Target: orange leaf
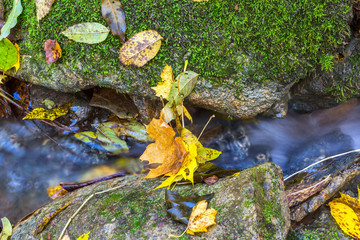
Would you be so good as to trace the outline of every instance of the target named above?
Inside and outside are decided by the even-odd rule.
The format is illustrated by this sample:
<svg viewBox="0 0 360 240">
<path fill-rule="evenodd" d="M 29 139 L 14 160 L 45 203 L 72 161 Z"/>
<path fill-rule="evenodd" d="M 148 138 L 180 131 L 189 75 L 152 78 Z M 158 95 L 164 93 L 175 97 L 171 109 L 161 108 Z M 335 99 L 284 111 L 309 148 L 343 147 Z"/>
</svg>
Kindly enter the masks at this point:
<svg viewBox="0 0 360 240">
<path fill-rule="evenodd" d="M 205 200 L 198 202 L 194 208 L 189 219 L 189 221 L 187 229 L 187 233 L 194 235 L 195 232 L 208 232 L 207 228 L 211 226 L 216 224 L 215 219 L 217 212 L 217 210 L 213 209 L 206 209 L 208 204 L 206 200 Z"/>
<path fill-rule="evenodd" d="M 187 154 L 187 152 L 184 146 L 180 137 L 175 137 L 175 133 L 173 129 L 166 123 L 160 119 L 153 119 L 150 124 L 146 128 L 147 132 L 151 138 L 155 139 L 155 143 L 149 145 L 144 152 L 140 157 L 140 160 L 147 161 L 151 164 L 161 164 L 157 168 L 151 169 L 147 176 L 144 178 L 153 178 L 169 173 L 177 173 L 180 168 L 183 161 Z"/>
</svg>

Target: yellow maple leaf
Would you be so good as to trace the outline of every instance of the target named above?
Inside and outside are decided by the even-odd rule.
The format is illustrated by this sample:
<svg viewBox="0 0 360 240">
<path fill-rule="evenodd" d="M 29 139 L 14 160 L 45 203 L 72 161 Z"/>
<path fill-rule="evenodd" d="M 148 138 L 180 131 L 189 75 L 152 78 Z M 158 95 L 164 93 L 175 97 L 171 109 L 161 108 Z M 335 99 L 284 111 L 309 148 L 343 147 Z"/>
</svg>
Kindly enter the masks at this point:
<svg viewBox="0 0 360 240">
<path fill-rule="evenodd" d="M 217 212 L 217 210 L 213 209 L 206 209 L 208 204 L 206 200 L 205 200 L 198 202 L 195 207 L 194 207 L 190 216 L 189 221 L 187 228 L 187 233 L 190 234 L 194 235 L 195 232 L 208 232 L 207 228 L 211 226 L 216 224 L 215 219 Z"/>
<path fill-rule="evenodd" d="M 36 108 L 34 109 L 26 115 L 23 119 L 23 120 L 28 119 L 47 119 L 52 121 L 59 117 L 67 114 L 68 113 L 73 101 L 71 101 L 68 103 L 63 105 L 52 109 Z"/>
<path fill-rule="evenodd" d="M 345 194 L 340 193 L 342 197 L 332 200 L 334 201 L 329 202 L 330 210 L 331 210 L 331 214 L 335 219 L 337 223 L 344 232 L 348 235 L 360 240 L 360 189 L 358 188 L 359 199 L 355 199 Z"/>
<path fill-rule="evenodd" d="M 161 74 L 161 77 L 162 81 L 158 83 L 156 87 L 152 87 L 153 91 L 154 89 L 156 93 L 156 96 L 160 97 L 162 96 L 163 98 L 168 100 L 168 97 L 170 92 L 171 86 L 172 86 L 174 82 L 174 78 L 171 66 L 167 65 L 166 65 L 163 70 Z"/>
<path fill-rule="evenodd" d="M 83 234 L 76 239 L 77 240 L 88 240 L 89 238 L 90 231 L 88 232 Z"/>
</svg>

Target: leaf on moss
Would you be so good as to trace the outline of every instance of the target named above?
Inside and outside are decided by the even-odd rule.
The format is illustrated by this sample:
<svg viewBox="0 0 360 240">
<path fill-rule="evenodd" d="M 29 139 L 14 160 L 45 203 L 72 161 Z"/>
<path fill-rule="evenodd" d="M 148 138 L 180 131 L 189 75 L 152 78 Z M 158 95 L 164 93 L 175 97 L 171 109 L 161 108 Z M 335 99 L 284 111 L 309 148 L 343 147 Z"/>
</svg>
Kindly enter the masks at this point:
<svg viewBox="0 0 360 240">
<path fill-rule="evenodd" d="M 144 65 L 153 58 L 155 57 L 160 48 L 161 44 L 161 40 L 162 38 L 160 34 L 153 30 L 147 30 L 136 34 L 127 41 L 123 45 L 120 50 L 119 57 L 120 62 L 125 65 L 132 65 L 138 67 L 140 67 Z"/>
<path fill-rule="evenodd" d="M 157 97 L 161 97 L 168 100 L 168 95 L 169 97 L 170 90 L 174 82 L 174 78 L 171 66 L 167 65 L 166 65 L 163 70 L 161 74 L 161 79 L 162 81 L 158 83 L 156 87 L 152 87 L 153 90 L 155 90 L 156 94 Z"/>
<path fill-rule="evenodd" d="M 142 155 L 140 156 L 140 160 L 147 161 L 151 164 L 155 164 L 160 165 L 155 168 L 150 170 L 148 174 L 145 178 L 154 178 L 165 174 L 172 173 L 177 173 L 187 153 L 182 142 L 180 137 L 175 137 L 175 133 L 173 129 L 161 119 L 153 119 L 150 123 L 146 128 L 147 132 L 151 138 L 155 139 L 155 143 L 150 144 L 146 149 Z"/>
<path fill-rule="evenodd" d="M 35 0 L 37 16 L 38 23 L 43 18 L 50 12 L 52 4 L 53 4 L 55 0 Z"/>
<path fill-rule="evenodd" d="M 122 44 L 125 42 L 125 33 L 126 29 L 125 14 L 122 8 L 121 2 L 118 0 L 102 0 L 102 1 L 101 7 L 102 15 L 110 28 L 111 31 L 114 36 L 119 39 Z"/>
<path fill-rule="evenodd" d="M 293 186 L 286 190 L 286 193 L 288 201 L 289 207 L 292 207 L 304 201 L 319 192 L 326 187 L 331 180 L 331 179 L 330 175 L 326 177 L 326 178 L 311 184 L 298 184 Z"/>
<path fill-rule="evenodd" d="M 47 188 L 47 192 L 48 196 L 52 199 L 55 199 L 66 194 L 67 193 L 69 192 L 63 188 L 63 187 L 59 185 L 57 186 Z"/>
<path fill-rule="evenodd" d="M 11 237 L 12 233 L 12 226 L 9 220 L 6 217 L 2 217 L 4 218 L 1 218 L 2 224 L 2 232 L 0 234 L 0 240 L 7 240 Z"/>
<path fill-rule="evenodd" d="M 19 65 L 19 59 L 20 57 L 17 49 L 15 45 L 13 45 L 7 38 L 0 40 L 0 71 L 1 69 L 4 73 L 5 72 L 13 67 L 16 67 L 16 71 L 18 69 Z"/>
<path fill-rule="evenodd" d="M 190 217 L 187 229 L 187 233 L 193 235 L 197 232 L 208 232 L 207 228 L 211 226 L 216 224 L 215 220 L 217 212 L 217 210 L 210 208 L 212 209 L 206 209 L 208 204 L 206 200 L 201 200 L 203 201 L 198 202 L 195 207 L 194 207 Z"/>
<path fill-rule="evenodd" d="M 53 121 L 54 120 L 57 118 L 67 114 L 73 102 L 74 101 L 70 101 L 69 103 L 63 105 L 52 109 L 36 108 L 34 109 L 26 115 L 23 119 L 23 120 L 28 119 L 45 119 Z"/>
<path fill-rule="evenodd" d="M 35 229 L 33 232 L 33 236 L 35 236 L 41 232 L 43 231 L 43 230 L 49 222 L 52 219 L 59 213 L 63 210 L 70 205 L 71 202 L 69 201 L 62 205 L 58 208 L 46 214 L 45 215 L 40 221 L 35 228 Z"/>
<path fill-rule="evenodd" d="M 17 23 L 17 17 L 22 13 L 23 9 L 22 5 L 21 4 L 21 0 L 13 0 L 13 7 L 3 27 L 1 28 L 0 41 L 9 36 L 10 32 L 10 31 Z"/>
<path fill-rule="evenodd" d="M 106 39 L 110 30 L 106 27 L 99 23 L 93 22 L 84 22 L 86 23 L 82 23 L 74 25 L 66 29 L 65 31 L 61 32 L 61 34 L 63 34 L 70 39 L 76 41 L 74 42 L 78 42 L 92 44 L 100 43 Z"/>
<path fill-rule="evenodd" d="M 357 199 L 351 197 L 347 195 L 340 193 L 341 197 L 333 200 L 329 203 L 331 214 L 335 219 L 337 223 L 344 232 L 350 236 L 356 239 L 360 239 L 360 218 L 359 220 L 360 212 L 360 190 L 358 187 L 358 194 L 359 198 Z"/>
<path fill-rule="evenodd" d="M 56 61 L 60 58 L 61 58 L 61 50 L 60 46 L 56 40 L 47 39 L 44 45 L 44 47 L 46 58 L 46 62 L 48 63 L 52 63 Z"/>
<path fill-rule="evenodd" d="M 88 240 L 89 238 L 90 231 L 88 232 L 83 234 L 76 239 L 77 240 Z"/>
</svg>

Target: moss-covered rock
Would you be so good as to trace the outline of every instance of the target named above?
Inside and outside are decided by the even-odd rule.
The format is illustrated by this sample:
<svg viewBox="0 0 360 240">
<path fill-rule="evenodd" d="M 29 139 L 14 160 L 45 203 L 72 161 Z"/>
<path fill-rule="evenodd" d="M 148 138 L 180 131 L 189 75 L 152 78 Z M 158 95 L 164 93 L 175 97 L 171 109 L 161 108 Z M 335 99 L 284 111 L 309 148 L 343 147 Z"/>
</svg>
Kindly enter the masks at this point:
<svg viewBox="0 0 360 240">
<path fill-rule="evenodd" d="M 35 211 L 28 217 L 18 223 L 14 229 L 12 239 L 33 239 L 32 231 L 47 212 L 52 211 L 67 201 L 72 200 L 71 205 L 56 216 L 44 230 L 43 235 L 50 234 L 54 239 L 58 236 L 68 219 L 90 194 L 115 186 L 123 186 L 118 190 L 98 195 L 91 199 L 72 221 L 68 229 L 70 237 L 75 239 L 82 234 L 91 231 L 89 239 L 167 239 L 169 234 L 179 235 L 187 226 L 175 222 L 166 215 L 164 189 L 152 190 L 161 182 L 158 180 L 140 179 L 144 176 L 128 176 L 123 178 L 108 181 L 84 188 L 68 194 Z M 215 193 L 214 197 L 210 203 L 210 207 L 217 209 L 218 213 L 216 217 L 217 226 L 211 228 L 209 232 L 192 237 L 187 235 L 181 239 L 285 239 L 290 226 L 289 211 L 282 181 L 282 174 L 280 168 L 273 164 L 268 163 L 244 171 L 238 176 L 221 180 L 212 186 L 201 184 L 176 186 L 175 190 L 183 195 L 194 193 L 201 194 Z"/>
<path fill-rule="evenodd" d="M 19 43 L 22 56 L 22 66 L 16 76 L 22 79 L 63 91 L 75 91 L 97 85 L 115 88 L 123 92 L 144 96 L 154 94 L 150 87 L 160 80 L 159 76 L 166 63 L 174 67 L 175 75 L 182 71 L 184 61 L 189 59 L 190 69 L 201 74 L 202 80 L 197 86 L 198 95 L 193 95 L 192 100 L 196 105 L 213 109 L 223 113 L 239 117 L 250 117 L 275 107 L 274 115 L 286 112 L 285 106 L 279 109 L 275 102 L 286 101 L 287 89 L 283 87 L 304 77 L 318 66 L 328 67 L 328 59 L 334 54 L 336 49 L 350 33 L 348 24 L 351 0 L 299 0 L 290 2 L 285 0 L 268 1 L 262 0 L 239 2 L 235 0 L 223 1 L 219 0 L 197 3 L 190 0 L 183 1 L 177 0 L 123 0 L 122 3 L 126 16 L 128 38 L 141 31 L 149 29 L 156 30 L 164 37 L 160 51 L 153 60 L 141 68 L 121 66 L 118 59 L 119 41 L 110 35 L 105 42 L 92 45 L 74 42 L 59 33 L 68 27 L 81 22 L 97 22 L 107 25 L 101 15 L 99 0 L 80 0 L 76 1 L 60 0 L 55 2 L 50 13 L 38 24 L 34 1 L 24 0 L 24 11 L 19 20 L 21 27 L 20 36 L 24 39 Z M 63 50 L 63 57 L 56 64 L 46 65 L 43 50 L 43 43 L 48 39 L 56 39 Z M 11 0 L 4 0 L 7 11 L 11 8 Z M 210 97 L 215 100 L 213 104 L 207 103 Z"/>
</svg>

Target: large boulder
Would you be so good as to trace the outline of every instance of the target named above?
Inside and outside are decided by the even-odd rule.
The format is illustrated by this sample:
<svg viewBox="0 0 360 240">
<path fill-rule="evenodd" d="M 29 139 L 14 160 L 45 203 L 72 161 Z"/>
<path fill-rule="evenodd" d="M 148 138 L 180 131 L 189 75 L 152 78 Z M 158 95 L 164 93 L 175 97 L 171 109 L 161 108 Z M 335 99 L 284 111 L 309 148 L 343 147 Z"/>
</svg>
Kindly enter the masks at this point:
<svg viewBox="0 0 360 240">
<path fill-rule="evenodd" d="M 191 1 L 143 0 L 121 0 L 126 16 L 127 27 L 126 34 L 128 39 L 138 32 L 150 29 L 158 31 L 163 37 L 161 49 L 155 58 L 141 68 L 124 66 L 119 63 L 118 56 L 120 42 L 110 34 L 106 41 L 93 45 L 73 42 L 60 33 L 68 27 L 83 22 L 97 22 L 107 25 L 101 15 L 99 0 L 79 0 L 75 2 L 67 0 L 58 0 L 53 5 L 50 13 L 39 24 L 36 18 L 36 9 L 33 1 L 26 4 L 19 20 L 21 28 L 18 34 L 22 39 L 19 43 L 21 55 L 21 68 L 17 73 L 8 72 L 18 78 L 58 90 L 72 92 L 96 86 L 110 87 L 131 95 L 152 98 L 154 94 L 150 87 L 156 84 L 160 79 L 160 74 L 166 63 L 172 65 L 176 76 L 182 71 L 185 59 L 190 61 L 189 69 L 202 75 L 193 94 L 190 95 L 190 101 L 197 106 L 207 108 L 225 114 L 242 118 L 249 118 L 261 113 L 281 117 L 286 114 L 289 90 L 293 83 L 304 78 L 315 69 L 327 63 L 330 56 L 335 54 L 337 47 L 342 47 L 350 34 L 348 23 L 351 19 L 351 0 L 324 1 L 321 5 L 316 1 L 295 2 L 290 4 L 284 0 L 271 1 L 259 0 L 243 3 L 233 0 L 218 2 L 211 1 L 199 3 Z M 63 55 L 59 61 L 53 64 L 45 64 L 44 43 L 47 39 L 56 39 L 61 46 Z M 12 0 L 4 0 L 6 10 L 11 10 Z"/>
<path fill-rule="evenodd" d="M 88 197 L 92 194 L 113 187 L 122 186 L 114 191 L 97 195 L 91 199 L 72 221 L 68 228 L 70 238 L 75 239 L 82 234 L 91 231 L 89 239 L 167 239 L 170 234 L 179 235 L 185 230 L 186 226 L 176 222 L 166 215 L 164 189 L 153 190 L 161 182 L 158 180 L 142 179 L 143 175 L 139 175 L 110 180 L 86 187 L 70 193 L 48 204 L 32 213 L 16 225 L 11 239 L 19 240 L 26 239 L 36 239 L 31 235 L 34 229 L 45 214 L 54 210 L 64 203 L 71 200 L 71 205 L 56 216 L 43 231 L 44 236 L 50 235 L 57 238 L 68 220 L 84 201 Z M 175 190 L 182 195 L 215 193 L 209 205 L 218 211 L 216 218 L 217 225 L 211 228 L 209 232 L 189 238 L 192 239 L 285 239 L 290 226 L 289 210 L 284 190 L 281 169 L 274 164 L 267 163 L 241 172 L 238 176 L 219 180 L 216 184 L 209 186 L 205 184 L 187 185 L 177 185 Z"/>
</svg>

